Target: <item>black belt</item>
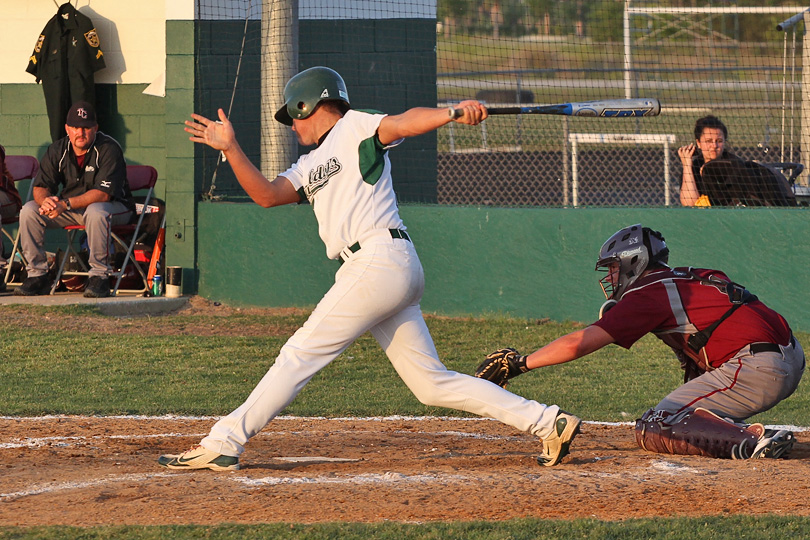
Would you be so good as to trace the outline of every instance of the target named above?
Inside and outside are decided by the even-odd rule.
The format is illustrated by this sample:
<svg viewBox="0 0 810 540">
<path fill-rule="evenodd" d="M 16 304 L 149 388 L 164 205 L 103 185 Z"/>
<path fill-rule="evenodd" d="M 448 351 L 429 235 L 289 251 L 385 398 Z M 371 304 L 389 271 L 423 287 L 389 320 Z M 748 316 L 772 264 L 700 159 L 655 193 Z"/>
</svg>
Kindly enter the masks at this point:
<svg viewBox="0 0 810 540">
<path fill-rule="evenodd" d="M 756 354 L 764 352 L 770 352 L 781 353 L 781 349 L 779 345 L 774 343 L 754 343 L 750 344 L 749 349 L 752 354 Z M 795 339 L 792 335 L 788 346 L 794 346 L 795 342 Z"/>
<path fill-rule="evenodd" d="M 393 239 L 402 239 L 410 242 L 410 238 L 406 231 L 398 229 L 389 229 L 390 234 Z M 356 243 L 348 247 L 348 250 L 353 253 L 357 252 L 361 247 L 358 241 Z M 341 264 L 346 261 L 343 254 L 341 252 L 340 256 L 340 260 Z"/>
</svg>

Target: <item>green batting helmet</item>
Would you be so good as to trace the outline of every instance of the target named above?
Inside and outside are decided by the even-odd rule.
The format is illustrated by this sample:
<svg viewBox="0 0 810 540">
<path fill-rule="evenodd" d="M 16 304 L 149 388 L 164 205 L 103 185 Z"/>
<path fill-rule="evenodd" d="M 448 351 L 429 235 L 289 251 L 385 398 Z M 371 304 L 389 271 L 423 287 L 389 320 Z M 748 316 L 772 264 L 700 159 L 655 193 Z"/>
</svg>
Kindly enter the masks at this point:
<svg viewBox="0 0 810 540">
<path fill-rule="evenodd" d="M 329 68 L 321 66 L 317 66 L 305 70 L 292 77 L 287 83 L 284 90 L 284 104 L 276 113 L 274 117 L 278 121 L 291 127 L 293 119 L 304 119 L 310 116 L 320 102 L 330 100 L 338 100 L 349 104 L 349 100 L 347 88 L 343 79 L 337 72 Z"/>
</svg>

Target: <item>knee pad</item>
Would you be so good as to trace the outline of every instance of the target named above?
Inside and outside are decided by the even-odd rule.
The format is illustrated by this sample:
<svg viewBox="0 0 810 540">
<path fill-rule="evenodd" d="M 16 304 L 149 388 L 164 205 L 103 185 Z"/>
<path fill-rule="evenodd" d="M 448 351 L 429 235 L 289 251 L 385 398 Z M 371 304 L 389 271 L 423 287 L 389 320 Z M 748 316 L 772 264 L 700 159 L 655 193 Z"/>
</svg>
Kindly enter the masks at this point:
<svg viewBox="0 0 810 540">
<path fill-rule="evenodd" d="M 705 409 L 698 408 L 683 414 L 674 414 L 664 411 L 649 409 L 635 424 L 635 434 L 637 445 L 650 452 L 680 455 L 696 455 L 719 458 L 748 459 L 764 434 L 766 429 L 760 423 L 742 427 L 727 421 Z"/>
</svg>

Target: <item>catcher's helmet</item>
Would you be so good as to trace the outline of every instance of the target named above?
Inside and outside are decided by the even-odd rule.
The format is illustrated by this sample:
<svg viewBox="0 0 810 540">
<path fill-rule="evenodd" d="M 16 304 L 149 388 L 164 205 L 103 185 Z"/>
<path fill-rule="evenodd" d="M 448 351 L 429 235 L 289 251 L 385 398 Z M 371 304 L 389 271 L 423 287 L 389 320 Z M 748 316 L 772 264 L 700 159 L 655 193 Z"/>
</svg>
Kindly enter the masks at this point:
<svg viewBox="0 0 810 540">
<path fill-rule="evenodd" d="M 599 258 L 596 264 L 596 270 L 608 272 L 608 275 L 599 280 L 607 299 L 620 300 L 625 291 L 634 283 L 647 268 L 655 264 L 667 264 L 669 251 L 660 232 L 644 227 L 639 223 L 622 229 L 611 236 L 601 248 Z M 618 276 L 614 283 L 609 272 L 610 263 L 619 263 Z"/>
<path fill-rule="evenodd" d="M 326 67 L 317 66 L 305 70 L 292 77 L 287 83 L 284 90 L 284 104 L 274 115 L 275 119 L 283 124 L 291 126 L 293 118 L 298 119 L 304 119 L 311 115 L 317 105 L 323 101 L 332 100 L 342 101 L 349 105 L 349 100 L 347 88 L 343 79 L 336 71 Z"/>
</svg>

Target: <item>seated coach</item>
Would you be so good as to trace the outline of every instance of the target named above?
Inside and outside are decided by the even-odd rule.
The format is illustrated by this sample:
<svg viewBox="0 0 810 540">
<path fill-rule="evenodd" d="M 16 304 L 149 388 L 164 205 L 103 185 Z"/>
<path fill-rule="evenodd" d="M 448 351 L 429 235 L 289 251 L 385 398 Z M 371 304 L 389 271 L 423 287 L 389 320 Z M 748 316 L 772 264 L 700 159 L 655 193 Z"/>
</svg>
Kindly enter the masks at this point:
<svg viewBox="0 0 810 540">
<path fill-rule="evenodd" d="M 33 200 L 24 205 L 20 213 L 20 240 L 22 251 L 28 263 L 26 279 L 14 294 L 26 296 L 48 294 L 51 288 L 46 255 L 44 247 L 46 229 L 83 224 L 87 235 L 89 252 L 89 277 L 84 297 L 106 297 L 110 295 L 110 275 L 114 271 L 110 264 L 111 254 L 109 253 L 111 226 L 128 223 L 134 212 L 134 201 L 126 179 L 126 165 L 121 147 L 115 139 L 99 131 L 94 107 L 86 102 L 77 102 L 69 109 L 65 127 L 67 136 L 50 145 L 40 163 L 39 173 L 34 181 Z"/>
</svg>

